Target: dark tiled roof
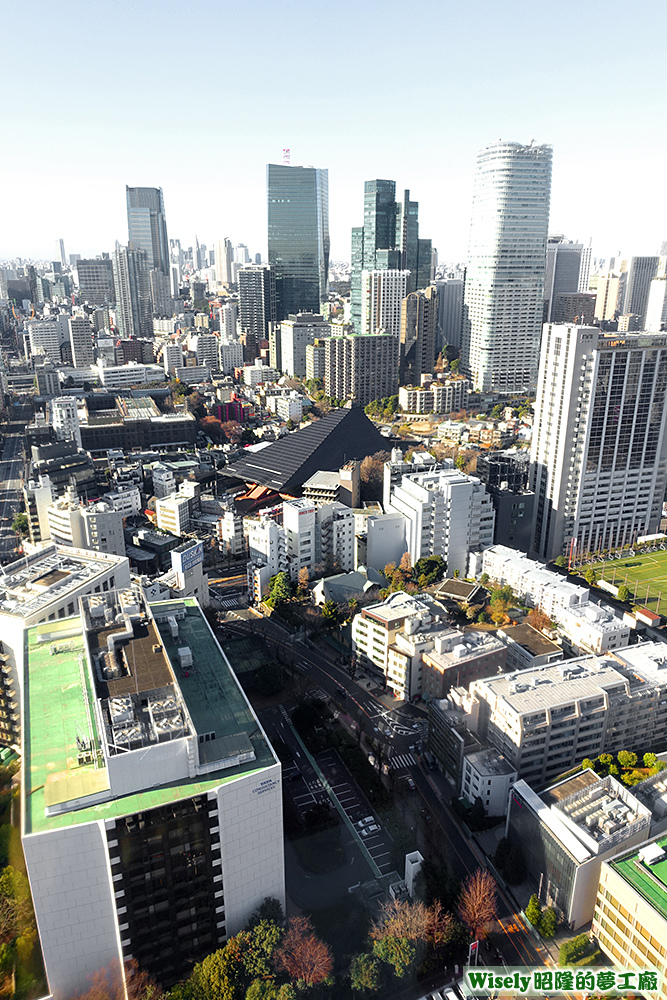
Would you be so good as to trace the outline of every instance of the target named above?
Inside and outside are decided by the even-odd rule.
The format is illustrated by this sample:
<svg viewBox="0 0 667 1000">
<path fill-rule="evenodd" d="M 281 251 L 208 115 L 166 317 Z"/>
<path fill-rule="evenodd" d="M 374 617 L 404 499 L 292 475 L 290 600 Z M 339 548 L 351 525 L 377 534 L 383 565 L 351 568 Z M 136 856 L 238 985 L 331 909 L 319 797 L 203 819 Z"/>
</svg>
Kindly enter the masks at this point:
<svg viewBox="0 0 667 1000">
<path fill-rule="evenodd" d="M 360 460 L 379 451 L 387 450 L 387 443 L 360 407 L 345 407 L 331 412 L 321 419 L 257 452 L 249 452 L 226 468 L 226 473 L 250 483 L 256 483 L 281 492 L 291 492 L 298 489 L 319 470 L 335 471 L 354 458 Z"/>
</svg>

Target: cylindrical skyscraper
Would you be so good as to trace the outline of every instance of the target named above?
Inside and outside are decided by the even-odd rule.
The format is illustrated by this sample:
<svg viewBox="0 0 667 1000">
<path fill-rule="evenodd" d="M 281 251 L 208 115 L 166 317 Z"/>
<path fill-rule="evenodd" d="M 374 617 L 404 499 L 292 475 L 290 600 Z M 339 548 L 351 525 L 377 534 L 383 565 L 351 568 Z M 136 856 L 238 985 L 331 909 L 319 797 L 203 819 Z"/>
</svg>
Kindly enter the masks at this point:
<svg viewBox="0 0 667 1000">
<path fill-rule="evenodd" d="M 548 146 L 524 145 L 512 142 L 499 142 L 478 153 L 474 188 L 462 334 L 462 367 L 471 374 L 477 390 L 510 394 L 527 392 L 535 387 L 542 321 L 552 162 L 552 148 Z"/>
</svg>

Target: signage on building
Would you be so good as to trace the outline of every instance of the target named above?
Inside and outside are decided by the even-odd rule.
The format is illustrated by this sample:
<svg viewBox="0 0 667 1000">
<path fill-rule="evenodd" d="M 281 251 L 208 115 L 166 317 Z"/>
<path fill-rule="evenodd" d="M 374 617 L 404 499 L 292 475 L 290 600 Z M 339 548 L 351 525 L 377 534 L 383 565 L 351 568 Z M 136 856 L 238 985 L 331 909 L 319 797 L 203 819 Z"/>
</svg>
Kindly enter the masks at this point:
<svg viewBox="0 0 667 1000">
<path fill-rule="evenodd" d="M 204 551 L 203 542 L 198 542 L 186 551 L 180 553 L 182 572 L 187 572 L 203 562 L 204 556 Z"/>
</svg>

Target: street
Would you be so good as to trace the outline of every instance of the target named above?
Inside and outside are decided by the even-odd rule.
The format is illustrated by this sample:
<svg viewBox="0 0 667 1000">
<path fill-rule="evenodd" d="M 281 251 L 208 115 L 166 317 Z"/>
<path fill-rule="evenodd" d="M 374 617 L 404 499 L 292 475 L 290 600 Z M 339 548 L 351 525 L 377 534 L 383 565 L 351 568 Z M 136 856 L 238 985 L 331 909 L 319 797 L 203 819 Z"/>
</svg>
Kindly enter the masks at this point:
<svg viewBox="0 0 667 1000">
<path fill-rule="evenodd" d="M 5 564 L 16 558 L 17 537 L 11 528 L 15 515 L 22 510 L 21 497 L 24 441 L 23 428 L 19 429 L 13 424 L 5 442 L 0 463 L 0 563 Z"/>
</svg>

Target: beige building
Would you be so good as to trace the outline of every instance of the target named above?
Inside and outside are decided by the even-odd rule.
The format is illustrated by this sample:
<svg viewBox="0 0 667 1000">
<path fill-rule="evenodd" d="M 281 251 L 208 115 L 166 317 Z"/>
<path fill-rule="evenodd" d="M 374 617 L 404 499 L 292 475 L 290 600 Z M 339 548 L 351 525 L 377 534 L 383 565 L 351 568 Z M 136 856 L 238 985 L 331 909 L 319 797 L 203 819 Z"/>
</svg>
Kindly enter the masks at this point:
<svg viewBox="0 0 667 1000">
<path fill-rule="evenodd" d="M 667 838 L 663 837 L 604 862 L 601 867 L 592 931 L 603 951 L 617 968 L 627 969 L 633 966 L 665 969 L 667 961 Z M 663 979 L 659 997 L 663 1000 L 667 999 L 667 975 Z M 636 979 L 629 985 L 638 986 Z"/>
</svg>

